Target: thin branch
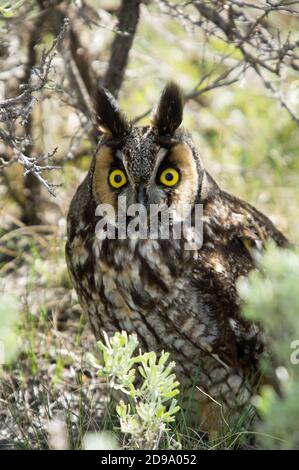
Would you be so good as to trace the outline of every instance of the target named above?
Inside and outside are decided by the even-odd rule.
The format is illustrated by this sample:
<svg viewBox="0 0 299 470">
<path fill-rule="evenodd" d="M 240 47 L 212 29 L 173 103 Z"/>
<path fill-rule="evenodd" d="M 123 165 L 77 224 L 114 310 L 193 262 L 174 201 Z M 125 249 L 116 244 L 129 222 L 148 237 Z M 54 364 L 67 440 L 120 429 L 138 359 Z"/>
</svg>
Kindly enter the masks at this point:
<svg viewBox="0 0 299 470">
<path fill-rule="evenodd" d="M 229 76 L 239 68 L 243 68 L 242 72 L 243 74 L 247 67 L 246 64 L 238 63 L 236 65 L 229 69 L 225 71 L 217 77 L 210 83 L 200 88 L 199 89 L 200 85 L 206 80 L 204 79 L 209 77 L 206 75 L 202 78 L 197 86 L 193 90 L 189 92 L 184 95 L 184 99 L 185 103 L 191 100 L 196 100 L 202 95 L 217 88 L 231 85 L 239 81 L 240 72 L 237 76 L 229 78 Z M 134 125 L 146 117 L 150 115 L 152 108 L 148 108 L 145 112 L 138 116 L 133 119 L 132 122 Z"/>
<path fill-rule="evenodd" d="M 56 54 L 56 50 L 62 41 L 67 31 L 69 22 L 65 20 L 61 30 L 49 49 L 42 52 L 41 60 L 39 65 L 35 65 L 31 68 L 29 63 L 28 82 L 20 86 L 22 92 L 16 97 L 5 100 L 0 103 L 0 121 L 4 122 L 7 129 L 0 129 L 0 139 L 10 148 L 12 156 L 8 161 L 1 159 L 0 170 L 16 162 L 20 163 L 23 167 L 24 171 L 24 175 L 34 175 L 47 190 L 54 196 L 54 187 L 59 185 L 49 183 L 43 176 L 43 171 L 55 170 L 59 168 L 55 165 L 41 165 L 42 161 L 52 158 L 56 152 L 56 149 L 51 153 L 41 155 L 35 158 L 26 154 L 29 150 L 28 145 L 32 141 L 28 133 L 23 138 L 17 137 L 16 128 L 19 119 L 24 127 L 25 125 L 26 133 L 30 132 L 30 116 L 36 101 L 36 93 L 41 91 L 47 84 L 52 67 L 52 62 Z"/>
<path fill-rule="evenodd" d="M 207 1 L 199 0 L 179 4 L 166 0 L 156 0 L 166 14 L 183 23 L 189 22 L 194 27 L 200 28 L 207 38 L 214 37 L 234 46 L 242 55 L 242 59 L 235 59 L 239 64 L 244 63 L 247 68 L 251 67 L 261 79 L 264 85 L 289 113 L 294 121 L 298 123 L 298 117 L 278 90 L 271 80 L 271 73 L 283 81 L 286 71 L 299 71 L 299 40 L 296 34 L 291 35 L 291 31 L 286 35 L 275 25 L 275 18 L 271 19 L 270 14 L 279 12 L 289 16 L 299 16 L 299 1 L 292 0 L 288 1 L 282 0 L 278 1 L 268 0 L 263 2 L 253 1 L 231 0 L 227 2 L 220 2 L 216 0 Z M 204 89 L 196 90 L 201 94 L 217 87 L 230 85 L 238 79 L 231 80 L 215 80 L 212 84 L 208 84 Z M 199 15 L 199 20 L 195 21 L 194 16 L 185 11 L 188 7 L 195 8 Z M 222 55 L 220 63 L 227 67 Z M 252 10 L 256 10 L 253 14 Z"/>
</svg>

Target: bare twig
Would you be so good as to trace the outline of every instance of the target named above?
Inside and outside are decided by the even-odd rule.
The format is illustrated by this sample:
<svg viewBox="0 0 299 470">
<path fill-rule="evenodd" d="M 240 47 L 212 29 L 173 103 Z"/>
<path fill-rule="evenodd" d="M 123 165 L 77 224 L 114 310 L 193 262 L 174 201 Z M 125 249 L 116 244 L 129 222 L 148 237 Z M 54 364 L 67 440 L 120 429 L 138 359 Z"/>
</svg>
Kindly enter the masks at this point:
<svg viewBox="0 0 299 470">
<path fill-rule="evenodd" d="M 299 45 L 298 34 L 284 34 L 275 23 L 275 17 L 271 18 L 273 13 L 282 13 L 290 17 L 299 16 L 299 0 L 292 0 L 288 1 L 282 0 L 275 1 L 269 0 L 260 1 L 254 0 L 252 2 L 240 0 L 232 0 L 225 2 L 214 0 L 207 1 L 197 0 L 179 4 L 168 0 L 156 0 L 162 8 L 163 12 L 183 23 L 189 22 L 194 27 L 200 28 L 204 33 L 206 38 L 215 37 L 232 46 L 242 54 L 242 59 L 234 58 L 235 62 L 243 65 L 240 69 L 252 68 L 261 79 L 264 85 L 289 113 L 294 121 L 298 123 L 298 117 L 282 94 L 273 82 L 273 78 L 278 77 L 281 82 L 287 73 L 299 70 Z M 235 79 L 215 80 L 203 88 L 196 91 L 199 95 L 220 86 L 227 86 L 239 79 L 235 75 Z M 199 15 L 198 21 L 189 13 L 191 8 L 195 8 Z M 227 64 L 221 59 L 223 65 L 227 68 Z"/>
<path fill-rule="evenodd" d="M 27 123 L 37 99 L 36 94 L 42 90 L 49 81 L 49 77 L 52 67 L 52 62 L 55 56 L 57 48 L 65 36 L 68 26 L 68 20 L 65 20 L 62 28 L 52 45 L 48 50 L 43 51 L 39 65 L 36 65 L 29 69 L 28 83 L 23 84 L 21 93 L 17 96 L 0 102 L 0 121 L 5 124 L 6 129 L 0 129 L 0 138 L 11 151 L 11 158 L 8 160 L 1 159 L 0 169 L 3 169 L 12 164 L 17 162 L 23 166 L 25 176 L 31 174 L 35 176 L 43 186 L 44 185 L 51 195 L 55 195 L 54 188 L 59 185 L 49 183 L 43 175 L 43 172 L 58 169 L 57 165 L 41 165 L 41 162 L 52 158 L 56 152 L 56 148 L 53 152 L 33 157 L 25 153 L 31 140 L 30 136 L 26 135 L 22 138 L 18 137 L 16 128 L 18 121 L 26 128 Z"/>
</svg>

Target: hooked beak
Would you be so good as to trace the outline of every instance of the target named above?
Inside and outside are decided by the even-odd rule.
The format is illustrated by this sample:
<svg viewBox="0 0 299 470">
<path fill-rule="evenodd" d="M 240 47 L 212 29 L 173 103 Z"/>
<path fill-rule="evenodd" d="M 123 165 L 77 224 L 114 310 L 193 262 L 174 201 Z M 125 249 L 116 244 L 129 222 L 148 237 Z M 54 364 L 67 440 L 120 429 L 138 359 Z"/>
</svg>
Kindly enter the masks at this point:
<svg viewBox="0 0 299 470">
<path fill-rule="evenodd" d="M 137 201 L 138 203 L 144 205 L 146 208 L 148 204 L 148 198 L 146 193 L 146 189 L 144 185 L 145 184 L 140 184 L 137 190 Z"/>
</svg>

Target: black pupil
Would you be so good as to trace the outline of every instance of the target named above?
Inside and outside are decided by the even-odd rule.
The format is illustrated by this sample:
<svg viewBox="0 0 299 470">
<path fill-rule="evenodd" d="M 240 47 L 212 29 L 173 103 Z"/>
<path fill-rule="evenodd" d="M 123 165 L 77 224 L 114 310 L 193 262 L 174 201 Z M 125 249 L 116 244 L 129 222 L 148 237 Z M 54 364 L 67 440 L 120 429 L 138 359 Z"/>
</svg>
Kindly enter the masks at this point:
<svg viewBox="0 0 299 470">
<path fill-rule="evenodd" d="M 114 180 L 116 183 L 120 183 L 122 179 L 122 176 L 118 174 L 114 176 Z"/>
<path fill-rule="evenodd" d="M 167 181 L 172 181 L 173 179 L 173 174 L 169 172 L 167 173 L 166 173 L 165 177 Z"/>
</svg>

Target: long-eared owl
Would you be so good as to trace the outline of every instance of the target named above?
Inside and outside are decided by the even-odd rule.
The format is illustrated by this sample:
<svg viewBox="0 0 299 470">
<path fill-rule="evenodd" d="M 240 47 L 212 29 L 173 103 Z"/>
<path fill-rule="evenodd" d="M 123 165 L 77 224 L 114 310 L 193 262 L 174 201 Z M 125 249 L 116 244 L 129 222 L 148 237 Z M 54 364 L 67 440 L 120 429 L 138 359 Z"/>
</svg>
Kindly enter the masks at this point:
<svg viewBox="0 0 299 470">
<path fill-rule="evenodd" d="M 199 399 L 203 405 L 213 399 L 230 408 L 241 406 L 248 401 L 256 384 L 259 358 L 265 349 L 263 337 L 257 326 L 241 317 L 236 282 L 240 276 L 246 276 L 255 266 L 254 252 L 260 252 L 269 239 L 280 246 L 287 246 L 287 240 L 273 225 L 268 218 L 247 203 L 221 190 L 205 168 L 191 137 L 181 126 L 183 115 L 183 96 L 177 84 L 169 83 L 165 88 L 153 113 L 151 125 L 140 127 L 133 126 L 110 94 L 104 90 L 99 91 L 99 116 L 102 135 L 87 175 L 72 200 L 68 216 L 68 237 L 66 252 L 69 271 L 79 298 L 96 338 L 101 338 L 103 329 L 109 334 L 122 330 L 137 334 L 144 350 L 169 351 L 176 364 L 176 373 L 183 389 L 198 385 Z M 184 204 L 192 208 L 199 204 L 202 208 L 202 242 L 197 249 L 185 249 L 184 230 L 181 237 L 97 237 L 96 228 L 101 216 L 96 213 L 98 205 L 105 204 L 117 211 L 121 196 L 127 205 L 140 204 L 148 213 L 151 205 L 171 207 L 174 214 L 181 214 Z"/>
</svg>

